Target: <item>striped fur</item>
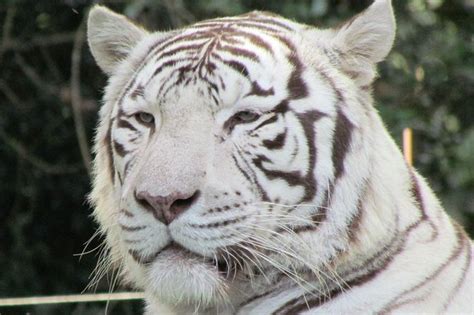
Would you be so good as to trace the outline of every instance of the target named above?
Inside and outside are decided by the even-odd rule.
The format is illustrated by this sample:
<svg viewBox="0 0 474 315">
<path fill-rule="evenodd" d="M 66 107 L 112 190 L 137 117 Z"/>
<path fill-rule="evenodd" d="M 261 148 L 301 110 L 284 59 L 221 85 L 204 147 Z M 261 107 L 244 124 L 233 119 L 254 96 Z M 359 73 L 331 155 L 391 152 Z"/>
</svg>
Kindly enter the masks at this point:
<svg viewBox="0 0 474 315">
<path fill-rule="evenodd" d="M 376 74 L 375 67 L 389 52 L 393 42 L 395 27 L 390 0 L 376 0 L 370 8 L 336 29 L 321 30 L 291 21 L 270 13 L 254 12 L 239 16 L 207 20 L 175 31 L 150 33 L 100 5 L 91 10 L 88 27 L 89 46 L 98 64 L 109 76 L 96 137 L 95 181 L 91 199 L 95 206 L 95 216 L 107 241 L 111 261 L 130 285 L 146 291 L 148 313 L 250 314 L 473 313 L 473 290 L 472 243 L 461 228 L 449 219 L 426 183 L 411 166 L 407 166 L 373 106 L 370 86 Z M 176 194 L 194 197 L 184 200 L 192 205 L 172 220 L 143 195 L 167 200 Z"/>
</svg>

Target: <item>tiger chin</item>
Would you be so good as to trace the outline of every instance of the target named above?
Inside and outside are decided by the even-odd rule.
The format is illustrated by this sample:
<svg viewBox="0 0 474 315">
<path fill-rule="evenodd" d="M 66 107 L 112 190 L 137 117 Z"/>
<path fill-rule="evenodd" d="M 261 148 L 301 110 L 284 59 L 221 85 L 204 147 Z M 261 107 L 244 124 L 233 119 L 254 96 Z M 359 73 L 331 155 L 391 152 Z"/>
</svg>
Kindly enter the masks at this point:
<svg viewBox="0 0 474 315">
<path fill-rule="evenodd" d="M 150 32 L 102 6 L 95 6 L 90 12 L 87 32 L 90 49 L 98 65 L 108 77 L 95 140 L 95 172 L 91 200 L 95 207 L 94 215 L 105 238 L 111 261 L 126 283 L 146 293 L 146 314 L 306 314 L 473 313 L 472 243 L 461 228 L 448 217 L 424 179 L 407 163 L 387 131 L 374 106 L 371 93 L 377 63 L 383 61 L 392 48 L 396 27 L 391 1 L 377 0 L 368 8 L 336 29 L 320 29 L 295 22 L 274 14 L 258 11 L 238 16 L 206 20 L 180 29 L 163 32 Z"/>
</svg>

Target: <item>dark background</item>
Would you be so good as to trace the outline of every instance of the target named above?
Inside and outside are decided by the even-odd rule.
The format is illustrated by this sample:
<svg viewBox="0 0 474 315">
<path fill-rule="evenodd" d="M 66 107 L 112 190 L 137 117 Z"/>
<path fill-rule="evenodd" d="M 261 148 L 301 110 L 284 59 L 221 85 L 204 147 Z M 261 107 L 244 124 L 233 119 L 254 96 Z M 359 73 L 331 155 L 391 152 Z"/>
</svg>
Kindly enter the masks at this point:
<svg viewBox="0 0 474 315">
<path fill-rule="evenodd" d="M 94 233 L 96 226 L 90 217 L 91 209 L 85 200 L 90 188 L 89 168 L 91 139 L 93 135 L 102 91 L 107 79 L 95 64 L 85 42 L 84 22 L 92 1 L 80 0 L 51 1 L 47 0 L 10 1 L 0 0 L 0 270 L 0 297 L 79 293 L 86 287 L 97 260 L 97 250 L 80 258 L 74 255 L 84 250 L 84 244 Z M 375 84 L 375 95 L 377 106 L 395 139 L 400 143 L 401 131 L 404 127 L 413 127 L 415 136 L 415 165 L 429 181 L 450 214 L 467 228 L 470 235 L 474 235 L 474 37 L 474 0 L 396 0 L 395 5 L 398 27 L 395 47 L 385 62 L 380 65 L 380 78 Z M 323 26 L 333 26 L 367 7 L 372 1 L 326 0 L 284 1 L 233 0 L 142 0 L 138 1 L 106 1 L 106 5 L 153 29 L 168 29 L 185 25 L 201 19 L 241 13 L 256 9 L 272 11 L 308 24 Z M 104 304 L 74 304 L 16 308 L 0 308 L 0 314 L 104 314 Z M 141 308 L 138 302 L 122 302 L 109 305 L 109 314 L 137 314 Z M 99 285 L 97 291 L 109 291 L 109 283 L 105 278 Z M 86 250 L 95 249 L 100 243 L 100 238 L 94 238 Z"/>
</svg>

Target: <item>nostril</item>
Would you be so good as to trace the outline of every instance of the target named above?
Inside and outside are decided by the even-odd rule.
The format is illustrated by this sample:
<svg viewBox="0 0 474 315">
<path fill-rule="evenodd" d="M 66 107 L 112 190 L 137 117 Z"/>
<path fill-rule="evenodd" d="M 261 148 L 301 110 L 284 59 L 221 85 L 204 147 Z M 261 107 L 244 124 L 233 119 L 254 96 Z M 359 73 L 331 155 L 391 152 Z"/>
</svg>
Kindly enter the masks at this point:
<svg viewBox="0 0 474 315">
<path fill-rule="evenodd" d="M 158 206 L 155 199 L 152 196 L 145 192 L 138 192 L 138 194 L 135 190 L 135 200 L 147 211 L 151 213 L 158 220 L 164 223 L 165 219 L 161 210 Z"/>
<path fill-rule="evenodd" d="M 182 193 L 176 192 L 166 196 L 163 196 L 152 194 L 146 191 L 141 191 L 135 192 L 135 198 L 138 204 L 142 206 L 147 211 L 151 212 L 156 219 L 166 224 L 170 223 L 175 219 L 183 212 L 189 209 L 196 201 L 200 195 L 200 191 L 198 190 L 191 195 Z"/>
<path fill-rule="evenodd" d="M 142 206 L 148 210 L 153 210 L 153 207 L 148 200 L 147 196 L 144 194 L 140 192 L 139 193 L 135 192 L 135 198 L 138 203 Z"/>
<path fill-rule="evenodd" d="M 191 207 L 199 197 L 200 196 L 200 192 L 198 189 L 191 197 L 184 199 L 176 199 L 171 205 L 171 210 L 174 212 L 179 213 L 184 211 Z"/>
</svg>

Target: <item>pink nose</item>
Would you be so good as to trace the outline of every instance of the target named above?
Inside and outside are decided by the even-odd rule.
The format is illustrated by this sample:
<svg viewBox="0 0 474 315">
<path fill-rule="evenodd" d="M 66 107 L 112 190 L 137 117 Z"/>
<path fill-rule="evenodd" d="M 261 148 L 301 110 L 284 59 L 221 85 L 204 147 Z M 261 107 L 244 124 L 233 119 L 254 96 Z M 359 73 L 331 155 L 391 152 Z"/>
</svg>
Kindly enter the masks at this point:
<svg viewBox="0 0 474 315">
<path fill-rule="evenodd" d="M 146 191 L 140 191 L 135 193 L 135 197 L 139 204 L 140 204 L 147 210 L 153 213 L 154 217 L 165 224 L 168 225 L 178 217 L 182 213 L 189 209 L 199 197 L 200 191 L 198 190 L 191 194 L 186 194 L 178 192 L 165 196 L 156 196 Z"/>
</svg>

